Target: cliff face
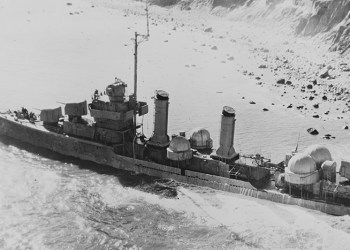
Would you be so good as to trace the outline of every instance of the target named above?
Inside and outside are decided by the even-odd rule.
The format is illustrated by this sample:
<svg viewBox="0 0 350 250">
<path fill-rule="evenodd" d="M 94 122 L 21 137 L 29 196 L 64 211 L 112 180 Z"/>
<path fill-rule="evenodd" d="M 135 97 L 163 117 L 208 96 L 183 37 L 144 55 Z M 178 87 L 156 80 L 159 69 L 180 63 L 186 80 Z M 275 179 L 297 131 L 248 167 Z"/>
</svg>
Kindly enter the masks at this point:
<svg viewBox="0 0 350 250">
<path fill-rule="evenodd" d="M 319 35 L 330 43 L 331 50 L 345 51 L 350 45 L 350 0 L 152 0 L 151 3 L 163 6 L 177 5 L 183 8 L 183 6 L 190 6 L 195 8 L 199 6 L 205 6 L 210 8 L 213 13 L 225 13 L 235 19 L 254 21 L 265 20 L 271 20 L 275 24 L 283 23 L 289 29 L 297 35 L 306 36 L 315 36 Z"/>
<path fill-rule="evenodd" d="M 301 18 L 297 27 L 295 31 L 297 34 L 308 35 L 316 35 L 320 33 L 326 33 L 328 32 L 332 42 L 331 49 L 343 51 L 347 48 L 350 43 L 349 35 L 350 33 L 350 1 L 346 0 L 337 0 L 321 1 L 313 1 L 313 12 L 309 16 Z"/>
</svg>

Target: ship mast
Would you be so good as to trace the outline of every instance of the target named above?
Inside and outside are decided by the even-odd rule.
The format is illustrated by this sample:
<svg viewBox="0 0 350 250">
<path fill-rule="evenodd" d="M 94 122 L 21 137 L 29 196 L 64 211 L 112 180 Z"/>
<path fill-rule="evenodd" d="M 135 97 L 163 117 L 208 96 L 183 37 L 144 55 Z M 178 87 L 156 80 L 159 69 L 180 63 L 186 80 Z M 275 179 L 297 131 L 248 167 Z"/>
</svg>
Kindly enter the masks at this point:
<svg viewBox="0 0 350 250">
<path fill-rule="evenodd" d="M 135 133 L 136 131 L 136 122 L 137 98 L 137 60 L 138 44 L 138 40 L 137 40 L 139 35 L 136 31 L 135 33 L 135 37 L 134 54 L 134 96 L 135 102 L 134 119 L 134 123 Z"/>
<path fill-rule="evenodd" d="M 134 98 L 135 104 L 134 117 L 134 121 L 135 135 L 136 133 L 136 117 L 138 105 L 137 102 L 137 65 L 138 47 L 139 43 L 138 42 L 138 37 L 141 35 L 136 32 L 135 31 L 134 46 Z M 147 26 L 147 36 L 142 36 L 145 37 L 146 39 L 150 36 L 149 31 L 149 12 L 148 3 L 147 1 L 145 12 L 146 10 Z"/>
<path fill-rule="evenodd" d="M 145 12 L 146 10 L 147 25 L 147 37 L 149 37 L 150 36 L 149 31 L 149 13 L 148 2 L 146 2 L 146 7 Z"/>
</svg>

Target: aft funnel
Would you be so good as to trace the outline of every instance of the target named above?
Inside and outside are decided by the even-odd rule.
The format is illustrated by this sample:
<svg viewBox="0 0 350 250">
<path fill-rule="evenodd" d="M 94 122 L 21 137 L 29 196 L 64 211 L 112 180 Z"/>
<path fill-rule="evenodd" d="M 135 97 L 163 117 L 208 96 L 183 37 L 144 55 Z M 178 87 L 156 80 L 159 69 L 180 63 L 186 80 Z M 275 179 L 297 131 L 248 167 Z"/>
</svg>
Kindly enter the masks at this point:
<svg viewBox="0 0 350 250">
<path fill-rule="evenodd" d="M 235 123 L 235 111 L 232 107 L 226 106 L 223 107 L 221 122 L 220 141 L 220 145 L 216 152 L 216 157 L 229 160 L 234 158 L 238 156 L 237 155 L 233 146 L 234 137 Z"/>
<path fill-rule="evenodd" d="M 149 144 L 153 146 L 165 147 L 169 145 L 169 137 L 167 133 L 168 125 L 168 115 L 169 99 L 169 95 L 166 91 L 158 90 L 154 99 L 155 101 L 154 127 L 154 131 L 153 134 L 148 143 Z"/>
</svg>

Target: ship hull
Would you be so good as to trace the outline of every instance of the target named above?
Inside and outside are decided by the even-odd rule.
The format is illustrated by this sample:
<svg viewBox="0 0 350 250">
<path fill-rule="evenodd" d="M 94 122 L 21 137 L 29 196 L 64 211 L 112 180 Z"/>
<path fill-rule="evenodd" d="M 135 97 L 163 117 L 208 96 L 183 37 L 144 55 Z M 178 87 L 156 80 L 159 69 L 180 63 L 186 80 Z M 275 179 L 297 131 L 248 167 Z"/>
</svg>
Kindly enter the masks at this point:
<svg viewBox="0 0 350 250">
<path fill-rule="evenodd" d="M 233 193 L 235 193 L 280 203 L 299 206 L 335 215 L 350 215 L 350 208 L 342 205 L 334 204 L 330 204 L 323 202 L 302 199 L 289 196 L 289 195 L 267 190 L 259 190 L 254 187 L 248 182 L 187 170 L 181 172 L 181 169 L 155 163 L 118 155 L 114 152 L 112 147 L 91 141 L 67 136 L 48 131 L 35 124 L 31 124 L 27 121 L 14 121 L 11 117 L 4 115 L 0 115 L 0 134 L 35 146 L 51 150 L 60 154 L 97 163 L 97 164 L 106 165 L 119 169 L 161 178 L 170 178 L 180 182 L 202 186 Z"/>
</svg>

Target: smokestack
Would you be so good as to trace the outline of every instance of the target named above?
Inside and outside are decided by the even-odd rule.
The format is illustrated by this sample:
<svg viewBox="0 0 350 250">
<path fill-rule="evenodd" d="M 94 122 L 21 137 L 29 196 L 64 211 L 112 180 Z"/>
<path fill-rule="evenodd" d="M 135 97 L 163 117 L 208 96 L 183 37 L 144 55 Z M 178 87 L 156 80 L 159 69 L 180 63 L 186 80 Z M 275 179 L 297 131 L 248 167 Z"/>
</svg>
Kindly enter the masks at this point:
<svg viewBox="0 0 350 250">
<path fill-rule="evenodd" d="M 168 125 L 168 115 L 169 99 L 169 95 L 166 91 L 158 90 L 154 99 L 155 101 L 154 127 L 154 131 L 152 136 L 148 143 L 154 146 L 165 147 L 169 145 L 169 137 L 167 133 Z"/>
<path fill-rule="evenodd" d="M 237 156 L 237 154 L 233 146 L 234 137 L 235 123 L 235 111 L 232 107 L 226 106 L 223 107 L 221 122 L 220 141 L 220 147 L 217 149 L 216 154 L 218 157 L 230 160 Z"/>
</svg>

